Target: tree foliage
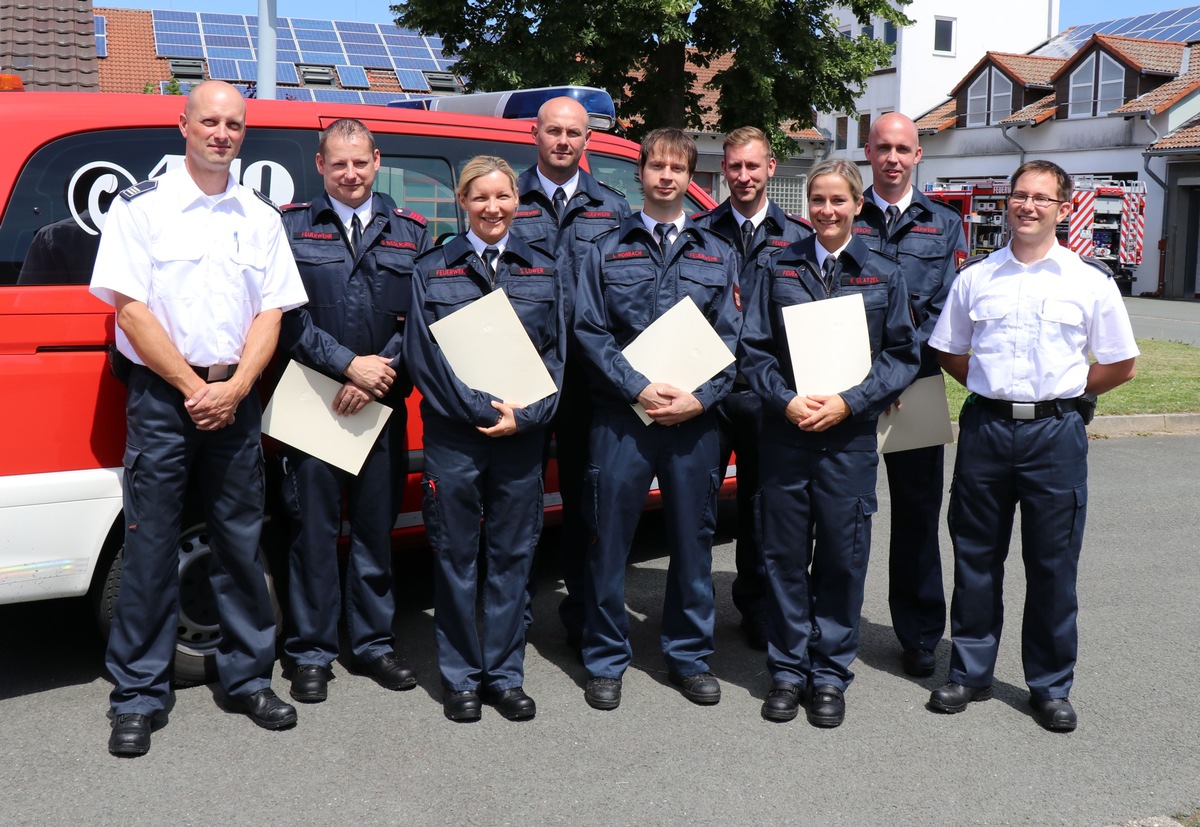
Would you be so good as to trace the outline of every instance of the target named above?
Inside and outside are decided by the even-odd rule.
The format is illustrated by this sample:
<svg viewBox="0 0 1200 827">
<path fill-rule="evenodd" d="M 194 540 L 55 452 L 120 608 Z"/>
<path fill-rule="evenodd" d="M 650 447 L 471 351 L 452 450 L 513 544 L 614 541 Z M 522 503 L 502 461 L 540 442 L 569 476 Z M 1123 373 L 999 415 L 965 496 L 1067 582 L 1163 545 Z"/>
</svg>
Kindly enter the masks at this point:
<svg viewBox="0 0 1200 827">
<path fill-rule="evenodd" d="M 576 0 L 410 0 L 390 7 L 399 26 L 442 37 L 444 54 L 457 59 L 450 69 L 468 80 L 469 92 L 580 83 L 607 89 L 616 101 L 618 115 L 634 137 L 660 125 L 699 130 L 706 122 L 724 131 L 747 124 L 762 127 L 781 149 L 787 145 L 786 132 L 813 125 L 813 111 L 855 111 L 854 101 L 868 76 L 889 62 L 893 47 L 867 37 L 842 38 L 830 13 L 834 5 L 848 8 L 863 24 L 875 15 L 900 27 L 911 23 L 900 10 L 910 0 L 859 0 L 837 3 L 825 0 Z M 732 65 L 717 72 L 709 85 L 720 92 L 719 112 L 707 112 L 695 88 L 696 70 L 725 55 L 732 55 Z"/>
</svg>

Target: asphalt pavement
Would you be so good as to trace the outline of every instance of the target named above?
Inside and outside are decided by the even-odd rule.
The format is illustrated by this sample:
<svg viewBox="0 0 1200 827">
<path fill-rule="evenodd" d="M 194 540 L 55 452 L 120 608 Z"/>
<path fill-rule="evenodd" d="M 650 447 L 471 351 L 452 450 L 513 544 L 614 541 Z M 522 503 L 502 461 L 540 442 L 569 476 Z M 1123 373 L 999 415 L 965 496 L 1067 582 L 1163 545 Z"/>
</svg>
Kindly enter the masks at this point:
<svg viewBox="0 0 1200 827">
<path fill-rule="evenodd" d="M 1010 557 L 1007 601 L 1011 621 L 1000 651 L 994 699 L 949 717 L 923 708 L 930 691 L 946 678 L 948 638 L 938 647 L 938 674 L 918 681 L 902 674 L 886 605 L 888 504 L 882 484 L 855 681 L 847 693 L 848 719 L 838 730 L 817 730 L 803 721 L 769 724 L 758 713 L 769 685 L 763 655 L 744 647 L 730 599 L 734 549 L 724 534 L 714 553 L 718 607 L 717 652 L 711 663 L 725 690 L 718 707 L 694 707 L 668 684 L 658 645 L 658 621 L 665 574 L 661 520 L 646 517 L 627 577 L 635 658 L 618 711 L 594 711 L 583 702 L 584 671 L 566 645 L 554 612 L 559 595 L 550 560 L 543 568 L 527 659 L 527 689 L 540 705 L 536 720 L 512 724 L 488 708 L 479 724 L 452 724 L 442 717 L 433 645 L 428 558 L 414 553 L 399 566 L 402 609 L 396 629 L 421 682 L 412 692 L 391 693 L 337 665 L 329 702 L 300 708 L 300 724 L 292 731 L 270 733 L 218 708 L 211 687 L 180 689 L 171 718 L 144 759 L 117 760 L 106 753 L 108 684 L 98 643 L 87 630 L 83 608 L 68 601 L 0 607 L 0 818 L 2 824 L 306 824 L 535 825 L 545 824 L 1062 825 L 1085 827 L 1193 811 L 1200 803 L 1200 704 L 1194 684 L 1200 649 L 1195 595 L 1200 591 L 1200 560 L 1195 543 L 1194 463 L 1200 456 L 1200 434 L 1096 439 L 1092 442 L 1089 522 L 1080 575 L 1080 658 L 1073 696 L 1080 728 L 1070 735 L 1045 732 L 1029 715 L 1017 644 L 1023 592 L 1019 553 Z M 952 572 L 948 541 L 942 538 L 947 592 Z"/>
</svg>

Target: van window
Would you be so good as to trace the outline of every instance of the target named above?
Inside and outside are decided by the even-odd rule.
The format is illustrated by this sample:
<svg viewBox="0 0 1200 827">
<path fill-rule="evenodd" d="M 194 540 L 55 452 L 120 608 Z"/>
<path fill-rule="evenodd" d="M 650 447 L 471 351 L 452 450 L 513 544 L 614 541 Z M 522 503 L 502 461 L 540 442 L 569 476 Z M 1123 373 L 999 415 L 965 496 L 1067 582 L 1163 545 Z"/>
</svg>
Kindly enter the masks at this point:
<svg viewBox="0 0 1200 827">
<path fill-rule="evenodd" d="M 0 225 L 0 288 L 16 284 L 86 284 L 89 280 L 104 221 L 113 198 L 123 189 L 183 164 L 184 143 L 176 126 L 157 128 L 100 130 L 54 140 L 32 156 L 18 178 Z M 502 155 L 519 173 L 537 161 L 533 145 L 376 133 L 383 160 L 375 187 L 397 203 L 427 216 L 433 238 L 458 231 L 464 226 L 454 196 L 456 173 L 469 158 L 481 154 Z M 231 171 L 240 183 L 261 191 L 279 205 L 310 199 L 321 192 L 324 183 L 315 168 L 316 130 L 251 128 Z"/>
<path fill-rule="evenodd" d="M 644 200 L 640 182 L 637 177 L 637 160 L 593 152 L 589 152 L 588 157 L 590 173 L 597 179 L 623 192 L 631 208 L 635 211 L 641 209 Z M 691 215 L 707 208 L 688 194 L 685 198 L 684 211 L 686 215 Z"/>
</svg>

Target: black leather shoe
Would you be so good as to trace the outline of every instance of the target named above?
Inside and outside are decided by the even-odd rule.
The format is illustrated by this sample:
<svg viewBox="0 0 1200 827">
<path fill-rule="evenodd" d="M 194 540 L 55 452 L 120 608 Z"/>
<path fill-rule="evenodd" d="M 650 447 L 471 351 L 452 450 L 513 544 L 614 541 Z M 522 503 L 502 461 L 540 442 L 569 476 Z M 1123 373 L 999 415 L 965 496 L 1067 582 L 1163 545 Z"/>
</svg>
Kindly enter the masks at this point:
<svg viewBox="0 0 1200 827">
<path fill-rule="evenodd" d="M 715 705 L 721 700 L 721 688 L 717 679 L 711 672 L 704 672 L 696 675 L 682 676 L 672 673 L 668 675 L 671 683 L 678 687 L 686 698 L 694 703 L 701 705 Z"/>
<path fill-rule="evenodd" d="M 245 696 L 237 696 L 229 698 L 229 707 L 232 711 L 244 713 L 258 726 L 271 730 L 285 729 L 294 726 L 298 720 L 295 708 L 282 700 L 268 687 Z"/>
<path fill-rule="evenodd" d="M 135 713 L 115 714 L 112 724 L 112 729 L 108 743 L 108 750 L 112 755 L 134 757 L 146 754 L 150 750 L 152 723 L 150 716 Z"/>
<path fill-rule="evenodd" d="M 986 701 L 992 698 L 992 686 L 976 688 L 963 686 L 953 682 L 948 682 L 932 692 L 929 700 L 925 706 L 932 711 L 951 714 L 964 711 L 970 702 Z"/>
<path fill-rule="evenodd" d="M 622 680 L 602 677 L 593 677 L 588 680 L 585 691 L 585 700 L 591 707 L 601 710 L 609 710 L 616 709 L 621 702 Z"/>
<path fill-rule="evenodd" d="M 334 677 L 330 668 L 316 664 L 299 664 L 294 667 L 289 693 L 294 700 L 305 703 L 316 703 L 326 701 L 328 694 L 328 683 Z"/>
<path fill-rule="evenodd" d="M 845 716 L 845 705 L 843 691 L 831 685 L 821 685 L 812 689 L 807 710 L 807 720 L 813 726 L 825 728 L 833 728 L 842 724 Z"/>
<path fill-rule="evenodd" d="M 372 661 L 360 665 L 361 672 L 373 678 L 383 687 L 393 690 L 408 690 L 414 688 L 417 684 L 417 680 L 414 670 L 405 665 L 399 656 L 393 652 L 389 652 Z"/>
<path fill-rule="evenodd" d="M 748 646 L 753 649 L 764 652 L 767 648 L 767 633 L 766 614 L 762 612 L 754 612 L 743 615 L 740 626 Z"/>
<path fill-rule="evenodd" d="M 526 694 L 521 687 L 517 687 L 494 693 L 489 693 L 484 697 L 488 704 L 494 706 L 501 715 L 511 721 L 528 720 L 534 718 L 536 714 L 536 705 L 533 699 Z"/>
<path fill-rule="evenodd" d="M 444 696 L 444 713 L 448 719 L 458 722 L 471 722 L 478 721 L 481 716 L 481 703 L 477 692 L 473 690 L 449 692 Z"/>
<path fill-rule="evenodd" d="M 1038 722 L 1047 730 L 1059 732 L 1067 732 L 1074 731 L 1077 725 L 1077 715 L 1068 699 L 1052 699 L 1040 701 L 1034 700 L 1031 696 L 1030 704 L 1035 711 Z"/>
<path fill-rule="evenodd" d="M 935 670 L 935 658 L 931 651 L 923 649 L 909 649 L 903 651 L 902 660 L 903 671 L 910 676 L 919 677 L 927 677 L 933 675 Z"/>
<path fill-rule="evenodd" d="M 770 721 L 787 722 L 797 717 L 800 705 L 801 693 L 800 687 L 793 683 L 782 681 L 776 681 L 762 706 L 761 713 L 763 718 Z"/>
</svg>

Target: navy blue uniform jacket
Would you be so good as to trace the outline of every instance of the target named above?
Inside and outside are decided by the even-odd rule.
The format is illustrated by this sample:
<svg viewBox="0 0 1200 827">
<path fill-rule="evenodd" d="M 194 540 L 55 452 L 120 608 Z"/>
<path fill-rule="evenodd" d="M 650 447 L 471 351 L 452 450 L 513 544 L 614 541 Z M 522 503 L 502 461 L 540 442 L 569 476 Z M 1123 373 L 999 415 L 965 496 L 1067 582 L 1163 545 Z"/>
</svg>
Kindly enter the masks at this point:
<svg viewBox="0 0 1200 827">
<path fill-rule="evenodd" d="M 465 234 L 457 235 L 417 259 L 412 288 L 412 314 L 405 334 L 405 347 L 414 381 L 422 396 L 422 416 L 427 418 L 431 414 L 472 426 L 489 427 L 496 424 L 498 413 L 490 402 L 502 401 L 487 393 L 469 388 L 454 375 L 430 330 L 429 325 L 497 289 L 504 290 L 557 387 L 561 390 L 566 346 L 566 325 L 561 311 L 562 283 L 552 258 L 511 234 L 496 266 L 497 273 L 493 282 Z M 519 432 L 548 425 L 558 405 L 558 392 L 514 412 Z"/>
<path fill-rule="evenodd" d="M 758 257 L 758 288 L 748 308 L 739 351 L 742 373 L 764 401 L 764 439 L 856 450 L 875 450 L 877 418 L 915 378 L 919 362 L 918 344 L 909 311 L 904 280 L 896 260 L 875 252 L 855 236 L 840 256 L 833 284 L 825 285 L 816 262 L 816 237 L 792 245 L 778 254 Z M 839 393 L 851 411 L 850 418 L 823 432 L 802 431 L 786 419 L 784 411 L 797 394 L 782 316 L 783 307 L 854 294 L 863 295 L 873 365 L 864 381 Z"/>
<path fill-rule="evenodd" d="M 353 256 L 345 242 L 344 227 L 324 193 L 310 203 L 284 206 L 283 221 L 310 303 L 284 315 L 280 349 L 302 363 L 340 381 L 345 381 L 344 372 L 355 356 L 376 355 L 392 358 L 399 377 L 384 401 L 406 397 L 411 385 L 401 357 L 404 327 L 411 300 L 411 277 L 415 258 L 431 246 L 424 217 L 412 211 L 397 208 L 379 193 L 373 196 L 371 221 L 364 228 L 359 251 Z"/>
<path fill-rule="evenodd" d="M 742 320 L 737 285 L 737 257 L 735 251 L 715 234 L 701 229 L 688 218 L 665 259 L 638 212 L 622 221 L 620 227 L 599 239 L 582 267 L 575 321 L 575 335 L 591 376 L 593 396 L 601 404 L 632 404 L 652 380 L 634 369 L 620 352 L 655 320 L 688 295 L 731 350 L 735 351 Z M 733 364 L 692 392 L 707 411 L 728 393 L 736 371 Z"/>
</svg>

